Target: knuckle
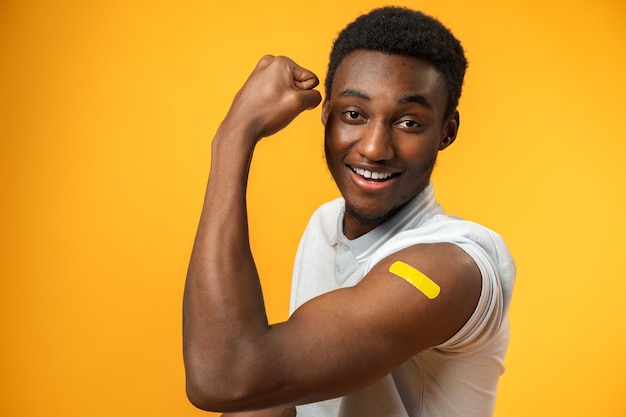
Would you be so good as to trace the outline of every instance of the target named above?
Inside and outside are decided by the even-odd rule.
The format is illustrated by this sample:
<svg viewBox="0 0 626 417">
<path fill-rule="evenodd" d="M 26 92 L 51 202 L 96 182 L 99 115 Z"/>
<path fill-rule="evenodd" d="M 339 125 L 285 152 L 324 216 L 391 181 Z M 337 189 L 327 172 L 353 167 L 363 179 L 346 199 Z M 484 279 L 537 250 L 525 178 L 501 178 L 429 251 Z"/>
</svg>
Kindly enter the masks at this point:
<svg viewBox="0 0 626 417">
<path fill-rule="evenodd" d="M 264 55 L 259 61 L 257 65 L 258 68 L 264 68 L 268 66 L 277 58 L 272 55 Z"/>
</svg>

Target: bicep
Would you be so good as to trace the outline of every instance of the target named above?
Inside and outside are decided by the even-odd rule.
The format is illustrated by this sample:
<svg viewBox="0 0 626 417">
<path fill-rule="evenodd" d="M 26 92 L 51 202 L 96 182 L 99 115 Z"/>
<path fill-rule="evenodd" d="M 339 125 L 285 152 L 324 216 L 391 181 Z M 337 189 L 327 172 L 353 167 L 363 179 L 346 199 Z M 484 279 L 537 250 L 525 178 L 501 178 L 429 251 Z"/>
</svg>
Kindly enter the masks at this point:
<svg viewBox="0 0 626 417">
<path fill-rule="evenodd" d="M 455 245 L 445 243 L 413 246 L 391 255 L 376 265 L 358 285 L 330 292 L 313 299 L 301 306 L 287 322 L 273 326 L 263 341 L 262 351 L 271 356 L 271 361 L 265 363 L 265 368 L 258 371 L 269 377 L 264 385 L 266 401 L 295 404 L 321 400 L 347 394 L 375 382 L 420 351 L 442 343 L 460 329 L 474 311 L 480 294 L 481 284 L 480 272 L 469 256 Z M 429 298 L 420 290 L 401 277 L 389 271 L 389 267 L 398 260 L 422 272 L 441 289 L 436 297 Z"/>
</svg>

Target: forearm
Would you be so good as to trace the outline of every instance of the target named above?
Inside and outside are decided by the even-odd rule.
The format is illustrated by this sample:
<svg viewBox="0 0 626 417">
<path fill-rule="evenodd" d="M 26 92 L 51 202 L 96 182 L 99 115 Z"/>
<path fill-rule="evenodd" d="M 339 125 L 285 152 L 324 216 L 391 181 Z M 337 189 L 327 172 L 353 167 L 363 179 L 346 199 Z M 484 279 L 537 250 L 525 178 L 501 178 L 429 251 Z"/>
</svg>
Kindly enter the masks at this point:
<svg viewBox="0 0 626 417">
<path fill-rule="evenodd" d="M 213 142 L 211 170 L 204 204 L 188 272 L 184 301 L 184 354 L 191 399 L 194 395 L 193 390 L 205 391 L 209 386 L 220 397 L 219 389 L 228 389 L 230 384 L 224 378 L 236 375 L 234 364 L 241 364 L 241 357 L 249 357 L 248 350 L 254 346 L 255 340 L 268 330 L 268 325 L 260 285 L 249 245 L 246 206 L 246 186 L 250 160 L 253 150 L 253 141 L 245 138 L 245 134 L 222 124 Z"/>
<path fill-rule="evenodd" d="M 287 126 L 298 114 L 319 104 L 322 96 L 314 89 L 318 83 L 317 76 L 286 58 L 266 56 L 262 59 L 235 98 L 213 141 L 211 167 L 204 204 L 188 271 L 183 306 L 184 355 L 189 399 L 198 407 L 226 411 L 275 406 L 281 404 L 252 400 L 276 388 L 265 381 L 274 369 L 276 352 L 267 341 L 269 329 L 259 280 L 249 245 L 246 205 L 246 188 L 251 159 L 256 143 L 263 137 L 269 136 Z"/>
</svg>

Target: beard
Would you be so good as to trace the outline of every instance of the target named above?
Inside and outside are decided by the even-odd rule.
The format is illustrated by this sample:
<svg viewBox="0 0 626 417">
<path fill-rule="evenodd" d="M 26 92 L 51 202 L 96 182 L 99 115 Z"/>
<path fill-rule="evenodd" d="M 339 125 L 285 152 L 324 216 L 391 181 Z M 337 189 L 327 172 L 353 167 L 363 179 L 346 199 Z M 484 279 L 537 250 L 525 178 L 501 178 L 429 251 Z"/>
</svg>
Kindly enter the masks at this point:
<svg viewBox="0 0 626 417">
<path fill-rule="evenodd" d="M 384 213 L 377 215 L 370 215 L 370 216 L 360 213 L 352 207 L 346 202 L 345 209 L 345 216 L 350 218 L 363 225 L 377 226 L 385 222 L 391 218 L 403 208 L 406 204 L 401 205 L 400 207 L 396 207 Z"/>
</svg>

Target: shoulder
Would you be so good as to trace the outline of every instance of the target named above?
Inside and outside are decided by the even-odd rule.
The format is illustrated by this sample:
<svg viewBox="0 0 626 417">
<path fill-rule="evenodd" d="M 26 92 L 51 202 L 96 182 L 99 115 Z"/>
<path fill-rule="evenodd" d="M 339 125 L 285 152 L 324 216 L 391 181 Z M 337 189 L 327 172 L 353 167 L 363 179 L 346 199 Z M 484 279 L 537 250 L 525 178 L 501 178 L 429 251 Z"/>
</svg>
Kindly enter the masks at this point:
<svg viewBox="0 0 626 417">
<path fill-rule="evenodd" d="M 438 215 L 421 227 L 399 233 L 388 241 L 370 258 L 366 270 L 380 269 L 379 265 L 385 266 L 390 261 L 407 255 L 416 257 L 414 262 L 422 262 L 423 257 L 428 257 L 428 265 L 432 268 L 445 268 L 456 264 L 458 271 L 468 270 L 468 261 L 473 264 L 478 272 L 478 282 L 480 286 L 480 296 L 471 318 L 460 332 L 452 339 L 446 342 L 446 348 L 453 349 L 461 348 L 466 350 L 468 342 L 477 347 L 492 338 L 498 331 L 505 318 L 512 295 L 516 272 L 514 260 L 502 237 L 491 229 L 476 223 L 445 215 Z M 458 251 L 451 251 L 450 246 L 456 247 Z M 463 282 L 457 279 L 455 285 L 459 285 Z"/>
<path fill-rule="evenodd" d="M 368 269 L 389 255 L 409 247 L 420 244 L 449 243 L 456 245 L 471 257 L 481 270 L 488 268 L 496 269 L 501 280 L 513 282 L 515 275 L 515 262 L 503 238 L 496 232 L 480 224 L 447 215 L 436 215 L 427 223 L 417 228 L 401 232 L 387 241 L 369 260 Z"/>
<path fill-rule="evenodd" d="M 413 239 L 426 242 L 440 242 L 445 241 L 456 242 L 454 241 L 462 242 L 466 240 L 474 242 L 489 249 L 498 247 L 503 248 L 507 248 L 503 239 L 498 233 L 487 227 L 477 223 L 454 216 L 440 214 L 435 216 L 426 223 L 416 228 L 404 231 L 396 235 L 388 241 L 391 243 L 395 243 Z"/>
<path fill-rule="evenodd" d="M 391 302 L 385 307 L 390 311 L 400 311 L 402 314 L 395 314 L 394 319 L 403 324 L 402 330 L 411 333 L 407 338 L 415 342 L 416 352 L 439 345 L 450 338 L 460 330 L 474 312 L 481 296 L 481 272 L 470 256 L 453 243 L 445 242 L 434 242 L 410 245 L 388 255 L 372 266 L 359 285 L 371 289 L 372 297 Z M 438 326 L 432 326 L 435 321 Z"/>
</svg>

